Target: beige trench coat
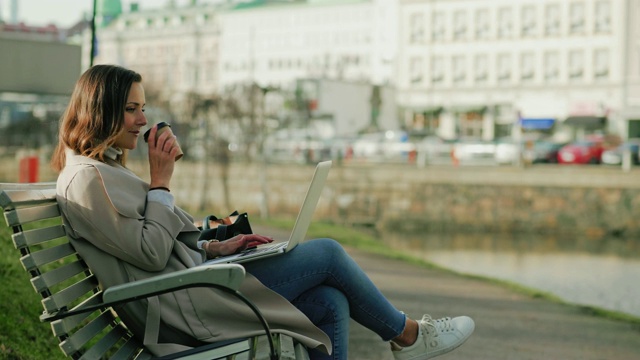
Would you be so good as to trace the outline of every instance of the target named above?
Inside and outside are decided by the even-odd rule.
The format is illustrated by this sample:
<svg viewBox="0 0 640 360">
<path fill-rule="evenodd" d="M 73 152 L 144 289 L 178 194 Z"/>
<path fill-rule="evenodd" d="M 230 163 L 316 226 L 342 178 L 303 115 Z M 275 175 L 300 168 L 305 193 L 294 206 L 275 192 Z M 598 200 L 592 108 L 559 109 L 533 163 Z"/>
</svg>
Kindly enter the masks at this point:
<svg viewBox="0 0 640 360">
<path fill-rule="evenodd" d="M 110 159 L 104 163 L 67 151 L 66 165 L 57 180 L 57 195 L 66 231 L 73 245 L 96 275 L 103 289 L 119 284 L 151 277 L 196 266 L 205 260 L 204 252 L 197 247 L 199 232 L 191 216 L 176 206 L 173 210 L 158 202 L 147 202 L 148 184 L 133 173 Z M 263 334 L 263 329 L 253 312 L 243 303 L 231 295 L 209 288 L 193 288 L 159 296 L 127 305 L 116 310 L 127 325 L 157 356 L 184 349 L 183 345 L 193 346 L 193 338 L 203 342 L 212 342 Z M 305 316 L 285 299 L 263 285 L 248 273 L 239 291 L 255 303 L 267 320 L 272 330 L 293 336 L 308 347 L 330 352 L 330 339 Z M 159 338 L 148 326 L 153 321 L 160 327 Z"/>
</svg>

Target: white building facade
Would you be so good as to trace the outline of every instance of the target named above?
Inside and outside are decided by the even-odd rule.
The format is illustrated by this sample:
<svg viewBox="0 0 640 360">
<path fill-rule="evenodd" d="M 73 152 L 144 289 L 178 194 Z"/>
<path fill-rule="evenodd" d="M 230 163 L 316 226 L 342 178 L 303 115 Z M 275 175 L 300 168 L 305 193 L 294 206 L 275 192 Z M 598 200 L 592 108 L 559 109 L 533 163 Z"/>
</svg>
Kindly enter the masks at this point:
<svg viewBox="0 0 640 360">
<path fill-rule="evenodd" d="M 639 39 L 640 2 L 631 0 L 445 0 L 400 0 L 399 18 L 398 89 L 398 104 L 403 110 L 404 126 L 445 138 L 468 137 L 489 140 L 504 136 L 510 136 L 529 125 L 536 129 L 556 122 L 557 135 L 568 138 L 591 132 L 613 132 L 625 137 L 640 137 L 640 114 Z"/>
<path fill-rule="evenodd" d="M 218 90 L 219 80 L 219 48 L 218 44 L 220 31 L 217 8 L 209 5 L 202 6 L 172 7 L 142 11 L 135 10 L 122 13 L 107 25 L 97 30 L 96 52 L 94 63 L 98 64 L 103 63 L 118 64 L 132 69 L 141 73 L 148 88 L 153 91 L 159 92 L 162 97 L 171 100 L 178 100 L 188 93 L 213 94 Z M 90 47 L 90 38 L 85 36 L 86 47 Z"/>
<path fill-rule="evenodd" d="M 395 32 L 397 2 L 393 0 L 311 0 L 302 2 L 251 2 L 219 5 L 207 4 L 124 12 L 107 25 L 98 30 L 98 51 L 94 63 L 114 63 L 140 70 L 148 79 L 158 83 L 171 84 L 171 91 L 193 91 L 201 93 L 211 93 L 238 83 L 254 82 L 262 86 L 292 87 L 299 78 L 330 78 L 340 80 L 390 84 L 394 77 L 394 61 L 397 48 Z"/>
<path fill-rule="evenodd" d="M 397 51 L 397 0 L 308 0 L 304 1 L 281 1 L 229 2 L 218 4 L 199 4 L 195 2 L 183 7 L 174 6 L 149 10 L 133 8 L 116 16 L 109 23 L 99 27 L 97 33 L 97 54 L 93 63 L 110 63 L 123 65 L 141 73 L 150 92 L 160 93 L 162 98 L 178 105 L 187 93 L 214 95 L 233 90 L 233 86 L 255 84 L 291 96 L 298 90 L 314 104 L 326 97 L 316 92 L 307 94 L 305 89 L 295 89 L 301 79 L 338 81 L 344 83 L 353 82 L 361 93 L 355 94 L 358 99 L 370 96 L 374 85 L 386 87 L 385 94 L 389 94 L 395 79 L 395 58 Z M 351 121 L 352 123 L 334 123 L 333 128 L 336 133 L 353 132 L 366 127 L 371 116 L 370 111 L 346 116 L 344 109 L 331 109 L 331 104 L 322 103 L 318 109 L 333 122 Z M 394 98 L 389 101 L 388 96 L 379 122 L 393 128 L 397 128 L 397 115 Z M 88 34 L 84 39 L 87 49 L 91 43 Z M 88 66 L 88 57 L 83 64 Z"/>
<path fill-rule="evenodd" d="M 271 4 L 262 4 L 239 6 L 220 13 L 221 34 L 220 39 L 220 83 L 222 88 L 240 82 L 255 82 L 263 86 L 291 87 L 294 80 L 301 78 L 328 78 L 336 80 L 366 82 L 377 84 L 392 84 L 394 77 L 394 63 L 397 46 L 396 40 L 397 2 L 393 0 L 312 0 L 304 2 L 275 2 Z"/>
</svg>

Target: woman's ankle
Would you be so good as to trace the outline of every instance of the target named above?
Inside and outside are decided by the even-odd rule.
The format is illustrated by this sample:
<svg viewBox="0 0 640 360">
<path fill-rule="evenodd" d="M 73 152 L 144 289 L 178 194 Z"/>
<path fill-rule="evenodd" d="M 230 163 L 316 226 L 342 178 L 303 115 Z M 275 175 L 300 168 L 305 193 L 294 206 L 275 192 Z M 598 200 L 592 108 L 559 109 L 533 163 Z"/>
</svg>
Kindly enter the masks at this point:
<svg viewBox="0 0 640 360">
<path fill-rule="evenodd" d="M 406 318 L 405 328 L 401 334 L 392 340 L 396 344 L 401 347 L 405 347 L 413 345 L 417 339 L 418 335 L 418 324 L 414 319 Z"/>
</svg>

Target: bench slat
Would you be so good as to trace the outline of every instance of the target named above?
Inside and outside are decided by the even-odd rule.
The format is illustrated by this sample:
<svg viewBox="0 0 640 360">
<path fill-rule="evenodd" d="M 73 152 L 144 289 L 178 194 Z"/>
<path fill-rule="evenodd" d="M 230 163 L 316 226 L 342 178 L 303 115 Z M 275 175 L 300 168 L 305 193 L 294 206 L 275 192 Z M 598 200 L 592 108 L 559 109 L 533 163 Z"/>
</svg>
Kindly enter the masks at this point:
<svg viewBox="0 0 640 360">
<path fill-rule="evenodd" d="M 53 334 L 58 337 L 62 337 L 66 336 L 77 328 L 79 324 L 86 320 L 85 319 L 98 312 L 99 311 L 93 312 L 86 312 L 56 320 L 51 322 L 51 326 Z M 80 303 L 71 310 L 77 309 L 81 307 L 85 307 L 95 305 L 102 303 L 102 291 L 94 294 L 90 297 Z"/>
<path fill-rule="evenodd" d="M 31 279 L 31 282 L 36 292 L 40 293 L 47 290 L 52 286 L 56 285 L 70 278 L 87 270 L 87 269 L 84 263 L 80 261 L 75 261 L 42 274 Z"/>
<path fill-rule="evenodd" d="M 12 235 L 14 246 L 18 249 L 46 242 L 52 240 L 67 236 L 62 225 L 53 226 L 23 231 Z"/>
<path fill-rule="evenodd" d="M 91 275 L 64 289 L 42 300 L 42 304 L 46 312 L 52 314 L 57 312 L 64 308 L 71 307 L 72 304 L 87 294 L 98 288 L 98 282 L 94 275 Z"/>
<path fill-rule="evenodd" d="M 127 330 L 122 327 L 123 326 L 119 324 L 115 326 L 96 343 L 91 346 L 91 348 L 86 351 L 81 358 L 82 359 L 92 360 L 97 359 L 102 359 L 108 352 L 111 349 L 120 341 L 124 339 L 128 339 Z"/>
<path fill-rule="evenodd" d="M 60 216 L 60 212 L 56 202 L 44 205 L 24 208 L 19 208 L 7 211 L 4 212 L 6 223 L 7 221 L 8 226 L 16 226 L 35 221 L 43 220 Z"/>
<path fill-rule="evenodd" d="M 118 351 L 113 354 L 110 358 L 112 360 L 131 359 L 135 358 L 139 360 L 149 359 L 153 356 L 149 353 L 140 353 L 143 348 L 142 344 L 137 340 L 135 338 L 131 337 L 122 345 Z"/>
<path fill-rule="evenodd" d="M 46 264 L 59 260 L 76 253 L 74 248 L 68 243 L 65 243 L 46 249 L 39 250 L 26 255 L 21 258 L 21 261 L 25 270 L 30 271 L 34 270 Z"/>
<path fill-rule="evenodd" d="M 107 311 L 101 314 L 97 317 L 86 324 L 86 325 L 79 329 L 66 339 L 61 342 L 60 345 L 61 350 L 68 356 L 76 353 L 81 350 L 87 343 L 106 329 L 111 327 L 113 323 L 113 319 L 110 313 Z"/>
</svg>

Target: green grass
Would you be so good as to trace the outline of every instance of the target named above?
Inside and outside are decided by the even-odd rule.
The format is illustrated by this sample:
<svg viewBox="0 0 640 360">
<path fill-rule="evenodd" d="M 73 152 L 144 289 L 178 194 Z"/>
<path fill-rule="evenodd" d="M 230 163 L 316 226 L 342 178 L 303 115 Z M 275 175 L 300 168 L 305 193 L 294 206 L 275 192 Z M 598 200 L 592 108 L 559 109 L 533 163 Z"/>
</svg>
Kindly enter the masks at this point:
<svg viewBox="0 0 640 360">
<path fill-rule="evenodd" d="M 58 349 L 58 342 L 52 334 L 49 324 L 40 322 L 39 317 L 42 312 L 42 307 L 40 303 L 41 296 L 36 293 L 30 283 L 30 277 L 23 268 L 19 260 L 20 254 L 15 248 L 11 239 L 11 229 L 7 228 L 3 223 L 0 227 L 0 276 L 3 288 L 0 292 L 0 359 L 32 359 L 36 360 L 43 359 L 64 359 L 63 353 Z"/>
</svg>

